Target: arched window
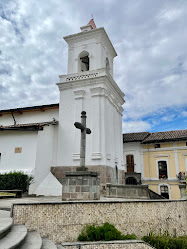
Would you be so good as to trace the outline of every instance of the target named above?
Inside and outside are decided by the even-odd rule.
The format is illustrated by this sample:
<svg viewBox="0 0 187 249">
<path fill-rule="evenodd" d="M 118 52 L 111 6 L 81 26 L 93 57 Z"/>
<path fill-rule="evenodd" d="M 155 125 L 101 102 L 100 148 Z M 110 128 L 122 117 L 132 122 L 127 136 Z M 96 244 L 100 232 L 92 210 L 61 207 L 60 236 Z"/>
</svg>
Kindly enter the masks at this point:
<svg viewBox="0 0 187 249">
<path fill-rule="evenodd" d="M 128 177 L 126 180 L 126 184 L 129 185 L 137 185 L 137 180 L 133 177 Z"/>
<path fill-rule="evenodd" d="M 127 155 L 126 158 L 126 160 L 127 172 L 134 172 L 134 156 L 132 155 Z"/>
<path fill-rule="evenodd" d="M 159 175 L 159 179 L 167 179 L 168 178 L 167 165 L 167 161 L 158 161 L 158 167 Z"/>
<path fill-rule="evenodd" d="M 79 64 L 79 68 L 78 71 L 80 72 L 89 71 L 89 53 L 86 51 L 84 51 L 80 53 L 78 60 Z"/>
<path fill-rule="evenodd" d="M 169 190 L 167 185 L 160 185 L 160 195 L 166 198 L 167 199 L 169 199 Z"/>
</svg>

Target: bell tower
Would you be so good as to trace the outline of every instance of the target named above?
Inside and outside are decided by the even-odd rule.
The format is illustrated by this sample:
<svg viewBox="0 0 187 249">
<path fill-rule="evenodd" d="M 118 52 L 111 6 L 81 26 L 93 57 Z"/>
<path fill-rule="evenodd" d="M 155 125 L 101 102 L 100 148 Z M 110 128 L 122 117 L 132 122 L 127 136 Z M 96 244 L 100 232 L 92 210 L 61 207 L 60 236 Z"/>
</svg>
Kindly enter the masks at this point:
<svg viewBox="0 0 187 249">
<path fill-rule="evenodd" d="M 122 131 L 122 116 L 123 110 L 122 106 L 124 102 L 124 95 L 116 83 L 113 78 L 113 62 L 114 58 L 117 54 L 104 28 L 97 28 L 92 18 L 87 25 L 80 28 L 82 32 L 64 37 L 68 45 L 68 67 L 66 75 L 60 75 L 60 83 L 57 83 L 60 93 L 59 118 L 58 150 L 57 155 L 58 170 L 65 171 L 74 171 L 80 163 L 80 132 L 74 127 L 74 123 L 80 119 L 80 115 L 82 111 L 86 111 L 87 115 L 87 124 L 92 132 L 87 139 L 86 150 L 86 167 L 92 171 L 96 171 L 100 173 L 100 182 L 104 185 L 108 182 L 117 183 L 122 178 L 120 173 L 123 168 L 123 154 Z"/>
<path fill-rule="evenodd" d="M 116 52 L 105 31 L 104 28 L 97 28 L 92 18 L 88 24 L 88 25 L 84 26 L 80 28 L 82 32 L 72 35 L 63 38 L 68 44 L 68 74 L 72 74 L 81 72 L 86 71 L 91 71 L 106 68 L 113 77 L 113 60 L 115 56 L 117 56 Z"/>
</svg>

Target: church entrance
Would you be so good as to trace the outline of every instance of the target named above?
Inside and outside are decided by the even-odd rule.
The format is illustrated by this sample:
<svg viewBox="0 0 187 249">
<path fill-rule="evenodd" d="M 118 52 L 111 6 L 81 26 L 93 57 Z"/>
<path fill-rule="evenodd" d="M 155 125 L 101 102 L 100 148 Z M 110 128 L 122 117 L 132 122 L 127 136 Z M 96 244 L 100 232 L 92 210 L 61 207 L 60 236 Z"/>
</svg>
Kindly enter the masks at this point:
<svg viewBox="0 0 187 249">
<path fill-rule="evenodd" d="M 127 172 L 134 172 L 134 156 L 132 155 L 127 155 L 126 158 Z"/>
</svg>

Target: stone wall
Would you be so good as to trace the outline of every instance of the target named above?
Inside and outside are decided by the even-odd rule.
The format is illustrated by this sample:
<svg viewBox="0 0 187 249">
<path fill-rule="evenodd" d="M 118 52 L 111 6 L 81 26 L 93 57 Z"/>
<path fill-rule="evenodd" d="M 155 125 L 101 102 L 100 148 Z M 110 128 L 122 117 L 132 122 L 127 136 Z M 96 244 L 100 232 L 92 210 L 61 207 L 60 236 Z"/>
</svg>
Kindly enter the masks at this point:
<svg viewBox="0 0 187 249">
<path fill-rule="evenodd" d="M 66 249 L 78 249 L 76 248 L 83 249 L 121 249 L 152 249 L 153 247 L 142 241 L 134 240 L 132 241 L 118 241 L 100 242 L 102 241 L 96 242 L 84 242 L 66 243 L 62 243 L 63 248 Z"/>
<path fill-rule="evenodd" d="M 107 197 L 117 198 L 121 197 L 127 199 L 150 199 L 149 194 L 149 192 L 148 185 L 116 185 L 108 184 L 106 185 L 107 189 Z"/>
<path fill-rule="evenodd" d="M 183 200 L 176 201 L 160 200 L 142 201 L 92 201 L 76 202 L 42 203 L 14 204 L 13 207 L 13 212 L 14 224 L 25 224 L 29 231 L 36 230 L 40 233 L 42 237 L 48 237 L 55 242 L 69 242 L 76 241 L 78 236 L 85 225 L 92 224 L 101 225 L 107 222 L 115 225 L 117 229 L 121 231 L 123 234 L 132 233 L 136 234 L 140 238 L 152 231 L 159 234 L 160 231 L 168 231 L 170 234 L 177 233 L 177 235 L 187 235 L 187 201 Z"/>
<path fill-rule="evenodd" d="M 76 200 L 99 200 L 100 198 L 100 184 L 99 177 L 97 172 L 92 172 L 85 170 L 87 171 L 79 171 L 66 173 L 66 175 L 64 179 L 63 177 L 62 183 L 63 187 L 62 198 L 63 201 Z"/>
<path fill-rule="evenodd" d="M 86 165 L 89 171 L 95 172 L 99 173 L 100 177 L 101 195 L 105 195 L 106 193 L 106 183 L 109 183 L 116 184 L 116 174 L 115 169 L 109 166 L 100 166 L 102 165 L 96 166 L 88 166 Z M 51 167 L 51 171 L 54 176 L 58 179 L 60 183 L 62 183 L 62 179 L 65 177 L 65 173 L 68 172 L 75 172 L 77 167 L 73 166 L 68 166 L 70 167 L 64 166 L 58 166 L 56 167 Z M 118 184 L 124 184 L 124 171 L 119 169 L 118 170 Z"/>
</svg>

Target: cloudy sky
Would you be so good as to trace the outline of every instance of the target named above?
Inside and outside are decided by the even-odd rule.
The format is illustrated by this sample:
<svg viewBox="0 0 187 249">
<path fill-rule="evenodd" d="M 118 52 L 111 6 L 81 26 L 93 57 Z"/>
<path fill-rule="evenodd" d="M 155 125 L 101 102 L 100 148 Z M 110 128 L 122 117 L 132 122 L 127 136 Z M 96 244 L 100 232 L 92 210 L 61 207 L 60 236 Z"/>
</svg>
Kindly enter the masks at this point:
<svg viewBox="0 0 187 249">
<path fill-rule="evenodd" d="M 81 31 L 79 27 L 87 24 L 93 14 L 97 27 L 104 27 L 108 34 L 118 54 L 115 60 L 114 77 L 117 83 L 126 95 L 125 99 L 123 121 L 123 132 L 132 132 L 147 131 L 154 132 L 187 128 L 187 0 L 181 0 L 89 0 L 0 0 L 0 109 L 4 109 L 52 103 L 58 103 L 58 89 L 55 83 L 58 82 L 58 74 L 66 74 L 67 64 L 67 46 L 61 37 Z"/>
</svg>

